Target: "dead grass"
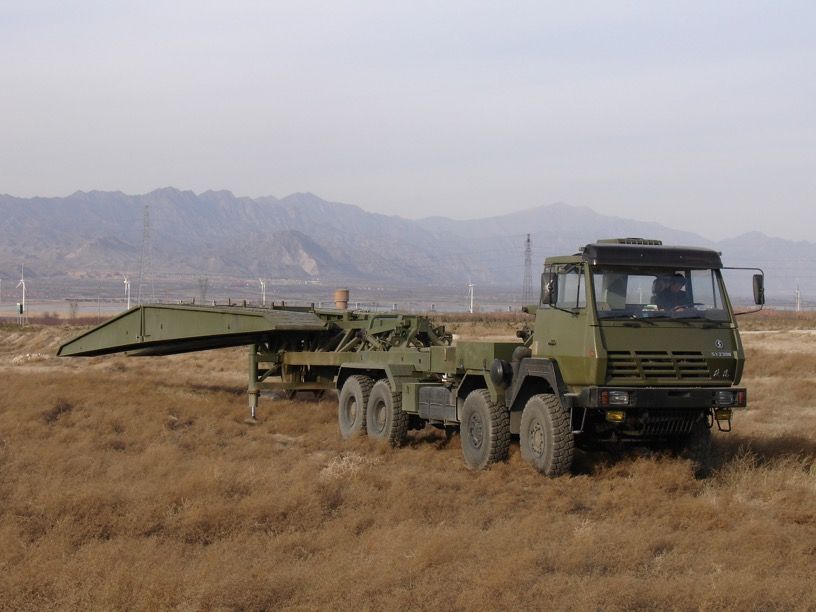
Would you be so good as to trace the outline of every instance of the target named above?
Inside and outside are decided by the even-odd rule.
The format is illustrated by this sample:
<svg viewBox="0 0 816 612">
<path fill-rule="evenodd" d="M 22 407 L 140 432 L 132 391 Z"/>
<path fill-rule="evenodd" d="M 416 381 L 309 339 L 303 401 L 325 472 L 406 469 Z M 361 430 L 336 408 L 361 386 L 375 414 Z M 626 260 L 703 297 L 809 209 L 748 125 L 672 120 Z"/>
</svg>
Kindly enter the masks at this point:
<svg viewBox="0 0 816 612">
<path fill-rule="evenodd" d="M 805 311 L 797 313 L 793 311 L 764 309 L 756 313 L 739 316 L 738 321 L 741 329 L 748 331 L 798 330 L 807 329 L 811 330 L 816 329 L 816 311 Z"/>
<path fill-rule="evenodd" d="M 810 336 L 791 332 L 746 336 L 750 409 L 737 415 L 733 434 L 715 434 L 717 468 L 710 480 L 695 480 L 687 463 L 660 455 L 634 454 L 620 458 L 583 453 L 572 475 L 548 481 L 529 470 L 514 445 L 508 462 L 475 474 L 463 468 L 459 442 L 433 430 L 418 432 L 402 450 L 384 450 L 364 440 L 339 440 L 334 402 L 263 401 L 259 426 L 245 425 L 244 352 L 239 349 L 162 358 L 98 358 L 12 362 L 22 354 L 49 353 L 74 330 L 42 327 L 20 338 L 0 330 L 0 606 L 9 610 L 74 609 L 540 609 L 804 610 L 816 608 L 816 404 L 812 392 L 816 350 Z"/>
</svg>

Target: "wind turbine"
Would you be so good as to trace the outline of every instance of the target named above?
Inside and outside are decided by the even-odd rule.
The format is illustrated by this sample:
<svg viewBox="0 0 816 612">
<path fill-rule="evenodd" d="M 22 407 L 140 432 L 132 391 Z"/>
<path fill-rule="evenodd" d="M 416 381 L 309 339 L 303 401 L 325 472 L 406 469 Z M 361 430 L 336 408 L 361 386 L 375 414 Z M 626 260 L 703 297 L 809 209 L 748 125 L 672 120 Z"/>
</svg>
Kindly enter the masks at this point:
<svg viewBox="0 0 816 612">
<path fill-rule="evenodd" d="M 20 323 L 23 324 L 26 318 L 26 286 L 24 278 L 24 266 L 21 266 L 21 279 L 16 287 L 17 288 L 22 287 L 22 302 L 20 306 L 19 313 Z"/>
<path fill-rule="evenodd" d="M 265 306 L 266 298 L 266 282 L 262 279 L 258 278 L 259 282 L 261 286 L 262 292 L 262 305 Z"/>
<path fill-rule="evenodd" d="M 125 274 L 123 277 L 124 279 L 124 283 L 127 300 L 127 310 L 130 310 L 131 306 L 130 282 Z"/>
<path fill-rule="evenodd" d="M 473 312 L 474 306 L 474 289 L 475 285 L 470 281 L 469 280 L 468 286 L 470 302 L 470 306 L 469 311 L 472 315 Z"/>
</svg>

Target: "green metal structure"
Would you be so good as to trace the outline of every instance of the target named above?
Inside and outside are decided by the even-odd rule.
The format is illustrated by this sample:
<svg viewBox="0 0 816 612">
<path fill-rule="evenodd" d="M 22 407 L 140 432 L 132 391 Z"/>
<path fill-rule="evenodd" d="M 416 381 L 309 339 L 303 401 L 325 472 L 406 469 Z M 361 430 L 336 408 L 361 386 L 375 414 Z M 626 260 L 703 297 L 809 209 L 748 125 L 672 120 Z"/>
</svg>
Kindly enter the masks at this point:
<svg viewBox="0 0 816 612">
<path fill-rule="evenodd" d="M 730 432 L 732 409 L 746 406 L 746 390 L 739 385 L 745 359 L 733 310 L 722 278 L 720 253 L 705 249 L 665 246 L 654 240 L 618 239 L 590 243 L 574 255 L 546 259 L 539 302 L 524 309 L 536 315 L 533 329 L 519 329 L 518 342 L 459 342 L 454 345 L 445 329 L 420 316 L 327 309 L 279 307 L 149 305 L 134 308 L 61 346 L 59 356 L 98 355 L 124 351 L 136 355 L 159 355 L 244 345 L 249 346 L 249 405 L 254 419 L 262 391 L 338 391 L 338 423 L 343 437 L 365 435 L 395 446 L 403 442 L 408 431 L 430 425 L 460 432 L 465 463 L 476 470 L 506 458 L 513 435 L 519 437 L 523 457 L 539 471 L 553 477 L 570 469 L 574 448 L 629 443 L 656 445 L 690 455 L 701 474 L 707 469 L 712 424 Z M 764 303 L 762 272 L 754 276 L 755 303 Z"/>
</svg>

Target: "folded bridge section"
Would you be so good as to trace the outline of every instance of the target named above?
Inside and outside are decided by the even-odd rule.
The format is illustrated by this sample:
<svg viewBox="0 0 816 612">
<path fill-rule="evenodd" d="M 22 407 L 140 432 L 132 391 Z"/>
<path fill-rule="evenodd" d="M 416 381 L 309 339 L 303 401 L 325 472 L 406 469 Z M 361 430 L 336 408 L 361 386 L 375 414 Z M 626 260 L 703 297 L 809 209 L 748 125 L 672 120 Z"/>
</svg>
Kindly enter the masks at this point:
<svg viewBox="0 0 816 612">
<path fill-rule="evenodd" d="M 217 306 L 212 307 L 188 305 L 155 304 L 138 306 L 107 321 L 61 346 L 58 351 L 58 356 L 90 356 L 125 352 L 136 355 L 163 355 L 255 344 L 275 334 L 293 332 L 304 338 L 325 333 L 330 321 L 319 316 L 312 309 L 289 309 Z"/>
<path fill-rule="evenodd" d="M 238 346 L 249 346 L 249 402 L 253 417 L 261 390 L 282 391 L 290 395 L 302 390 L 318 393 L 334 388 L 335 377 L 343 364 L 371 360 L 384 363 L 392 360 L 414 362 L 421 368 L 419 349 L 431 346 L 450 345 L 450 337 L 442 327 L 435 327 L 427 318 L 396 313 L 373 313 L 285 306 L 261 307 L 153 304 L 137 306 L 82 334 L 58 348 L 58 356 L 95 356 L 122 352 L 138 356 L 166 355 Z M 392 351 L 400 352 L 402 356 L 387 355 Z"/>
</svg>

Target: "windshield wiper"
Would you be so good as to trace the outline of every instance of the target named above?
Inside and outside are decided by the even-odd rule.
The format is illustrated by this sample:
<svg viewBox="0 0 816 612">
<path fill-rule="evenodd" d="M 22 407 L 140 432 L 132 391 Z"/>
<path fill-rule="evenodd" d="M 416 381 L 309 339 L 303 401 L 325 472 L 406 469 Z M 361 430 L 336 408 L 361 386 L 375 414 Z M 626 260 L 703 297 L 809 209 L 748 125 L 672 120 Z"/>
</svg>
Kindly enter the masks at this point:
<svg viewBox="0 0 816 612">
<path fill-rule="evenodd" d="M 639 321 L 637 322 L 643 321 L 653 325 L 653 322 L 648 320 L 649 319 L 639 316 L 635 313 L 617 313 L 615 314 L 603 315 L 599 315 L 599 320 L 606 321 L 610 320 L 614 320 Z"/>
<path fill-rule="evenodd" d="M 657 314 L 651 314 L 645 317 L 634 317 L 640 321 L 648 321 L 653 324 L 655 319 L 658 319 L 662 321 L 668 320 L 671 321 L 676 321 L 688 324 L 688 317 L 682 317 L 672 316 L 671 314 L 663 313 L 659 313 Z"/>
</svg>

